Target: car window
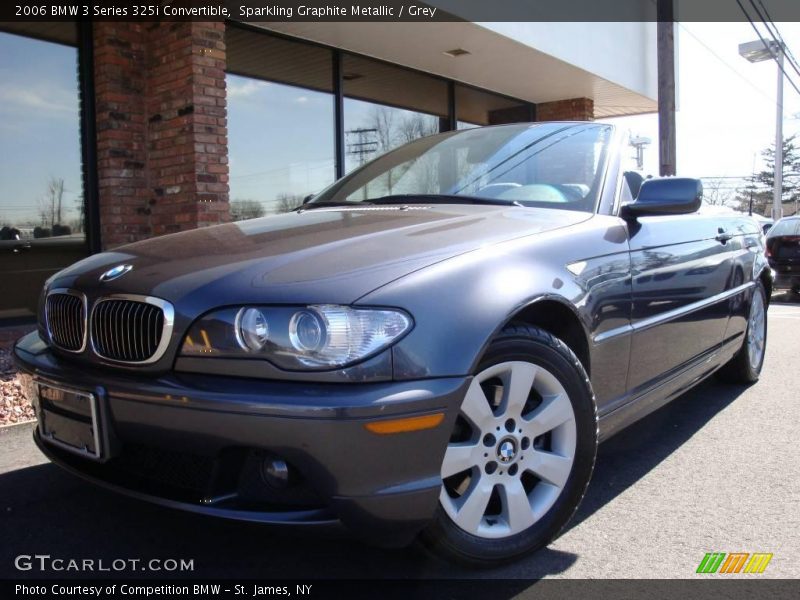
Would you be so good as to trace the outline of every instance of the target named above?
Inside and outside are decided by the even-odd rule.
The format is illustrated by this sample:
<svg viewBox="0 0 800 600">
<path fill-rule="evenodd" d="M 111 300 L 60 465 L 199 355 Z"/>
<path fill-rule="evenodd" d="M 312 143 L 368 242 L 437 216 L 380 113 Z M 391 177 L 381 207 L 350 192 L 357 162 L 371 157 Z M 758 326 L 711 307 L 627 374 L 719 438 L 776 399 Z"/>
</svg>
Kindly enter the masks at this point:
<svg viewBox="0 0 800 600">
<path fill-rule="evenodd" d="M 437 195 L 457 200 L 478 199 L 531 206 L 586 211 L 594 211 L 599 192 L 613 126 L 592 123 L 545 123 L 479 128 L 432 136 L 408 144 L 373 161 L 319 194 L 310 204 L 366 202 L 396 197 L 401 204 L 412 200 L 414 195 L 425 196 L 425 201 L 435 201 Z"/>
<path fill-rule="evenodd" d="M 791 218 L 793 219 L 784 219 L 780 220 L 774 225 L 772 227 L 767 234 L 770 238 L 778 236 L 796 235 L 800 235 L 800 219 Z"/>
</svg>

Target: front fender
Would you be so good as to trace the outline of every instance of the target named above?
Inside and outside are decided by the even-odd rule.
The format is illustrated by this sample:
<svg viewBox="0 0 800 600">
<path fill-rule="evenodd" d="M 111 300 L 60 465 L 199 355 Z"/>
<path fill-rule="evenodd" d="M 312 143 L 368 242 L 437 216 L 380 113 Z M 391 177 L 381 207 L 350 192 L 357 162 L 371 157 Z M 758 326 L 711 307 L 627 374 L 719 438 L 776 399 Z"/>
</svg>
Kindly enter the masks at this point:
<svg viewBox="0 0 800 600">
<path fill-rule="evenodd" d="M 385 286 L 361 298 L 358 303 L 398 306 L 408 310 L 415 319 L 415 329 L 393 348 L 393 370 L 395 379 L 415 379 L 431 377 L 466 375 L 472 373 L 486 347 L 504 325 L 523 309 L 543 300 L 552 300 L 563 304 L 578 317 L 588 341 L 603 324 L 597 317 L 603 312 L 604 300 L 620 290 L 611 288 L 605 270 L 599 278 L 590 256 L 602 257 L 599 261 L 608 268 L 610 256 L 616 256 L 622 289 L 629 284 L 629 259 L 627 253 L 627 238 L 620 230 L 609 236 L 611 229 L 622 227 L 617 219 L 595 217 L 584 224 L 496 245 L 468 253 L 423 269 Z M 586 263 L 583 270 L 573 268 L 576 263 Z M 623 293 L 623 303 L 631 299 Z"/>
</svg>

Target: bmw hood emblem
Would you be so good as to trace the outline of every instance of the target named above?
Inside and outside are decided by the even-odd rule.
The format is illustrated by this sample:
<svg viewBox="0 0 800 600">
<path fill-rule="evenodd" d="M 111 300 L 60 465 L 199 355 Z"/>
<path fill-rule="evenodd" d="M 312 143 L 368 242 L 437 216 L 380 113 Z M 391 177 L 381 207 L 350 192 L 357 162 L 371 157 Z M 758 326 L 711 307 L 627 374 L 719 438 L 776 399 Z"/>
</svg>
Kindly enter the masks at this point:
<svg viewBox="0 0 800 600">
<path fill-rule="evenodd" d="M 129 264 L 124 264 L 113 267 L 102 274 L 99 278 L 101 282 L 106 282 L 111 281 L 120 277 L 131 270 L 132 270 L 133 266 Z"/>
</svg>

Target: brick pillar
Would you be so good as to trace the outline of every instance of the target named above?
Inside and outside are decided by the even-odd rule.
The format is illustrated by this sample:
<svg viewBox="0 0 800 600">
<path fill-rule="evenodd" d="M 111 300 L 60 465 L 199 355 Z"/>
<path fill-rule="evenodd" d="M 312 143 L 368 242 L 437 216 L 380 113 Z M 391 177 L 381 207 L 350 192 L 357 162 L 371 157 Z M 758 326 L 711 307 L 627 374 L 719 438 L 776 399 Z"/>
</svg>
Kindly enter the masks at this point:
<svg viewBox="0 0 800 600">
<path fill-rule="evenodd" d="M 97 156 L 101 233 L 102 247 L 111 247 L 149 235 L 151 231 L 148 216 L 150 194 L 146 169 L 146 123 L 144 103 L 145 83 L 144 70 L 145 38 L 142 24 L 105 22 L 97 22 L 93 24 L 97 139 Z"/>
<path fill-rule="evenodd" d="M 539 121 L 590 121 L 594 120 L 594 104 L 592 99 L 586 98 L 575 98 L 537 104 L 536 107 L 536 120 Z"/>
<path fill-rule="evenodd" d="M 147 237 L 223 222 L 229 219 L 226 109 L 224 24 L 220 22 L 188 22 L 130 23 L 99 22 L 94 25 L 96 95 L 98 130 L 98 170 L 102 243 L 105 248 Z"/>
</svg>

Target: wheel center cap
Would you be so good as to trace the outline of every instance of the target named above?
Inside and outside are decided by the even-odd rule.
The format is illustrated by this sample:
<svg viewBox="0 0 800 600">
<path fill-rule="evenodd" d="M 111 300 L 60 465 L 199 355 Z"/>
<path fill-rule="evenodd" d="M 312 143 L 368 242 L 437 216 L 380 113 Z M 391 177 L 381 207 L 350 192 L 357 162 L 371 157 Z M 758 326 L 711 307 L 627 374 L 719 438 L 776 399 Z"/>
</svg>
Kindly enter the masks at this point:
<svg viewBox="0 0 800 600">
<path fill-rule="evenodd" d="M 517 446 L 515 441 L 510 438 L 506 438 L 499 443 L 497 447 L 497 454 L 498 460 L 502 463 L 509 463 L 515 459 L 517 452 Z"/>
</svg>

